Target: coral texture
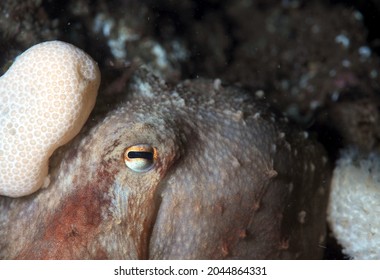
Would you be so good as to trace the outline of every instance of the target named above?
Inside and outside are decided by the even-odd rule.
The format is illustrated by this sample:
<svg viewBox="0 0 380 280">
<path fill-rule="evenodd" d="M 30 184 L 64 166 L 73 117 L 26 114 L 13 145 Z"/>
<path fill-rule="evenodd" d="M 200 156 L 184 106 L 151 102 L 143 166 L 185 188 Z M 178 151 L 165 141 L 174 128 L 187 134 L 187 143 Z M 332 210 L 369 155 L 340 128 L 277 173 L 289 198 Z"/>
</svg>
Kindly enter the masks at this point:
<svg viewBox="0 0 380 280">
<path fill-rule="evenodd" d="M 100 81 L 100 73 L 96 63 L 85 53 L 72 45 L 57 41 L 51 41 L 34 46 L 18 57 L 13 65 L 0 79 L 0 194 L 15 197 L 27 195 L 37 190 L 43 185 L 48 173 L 48 159 L 56 148 L 66 143 L 77 134 L 87 119 L 94 106 Z"/>
<path fill-rule="evenodd" d="M 380 210 L 380 155 L 373 153 L 368 156 L 366 156 L 354 149 L 347 149 L 342 154 L 334 170 L 331 187 L 331 191 L 328 212 L 328 219 L 333 232 L 339 242 L 343 247 L 343 252 L 354 259 L 380 259 L 380 222 L 378 214 Z"/>
</svg>

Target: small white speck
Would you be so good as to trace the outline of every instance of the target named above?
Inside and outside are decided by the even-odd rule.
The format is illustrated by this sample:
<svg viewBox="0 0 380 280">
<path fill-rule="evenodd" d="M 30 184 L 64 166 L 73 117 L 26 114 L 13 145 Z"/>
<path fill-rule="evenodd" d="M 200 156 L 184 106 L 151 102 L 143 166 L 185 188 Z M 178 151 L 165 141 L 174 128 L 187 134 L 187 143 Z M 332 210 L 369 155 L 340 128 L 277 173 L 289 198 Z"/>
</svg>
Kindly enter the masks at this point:
<svg viewBox="0 0 380 280">
<path fill-rule="evenodd" d="M 378 77 L 378 71 L 374 69 L 370 72 L 370 77 L 373 79 Z"/>
<path fill-rule="evenodd" d="M 114 24 L 114 22 L 110 20 L 106 21 L 105 20 L 103 27 L 102 32 L 103 30 L 103 35 L 106 37 L 110 36 L 112 28 L 113 28 Z"/>
<path fill-rule="evenodd" d="M 328 162 L 328 158 L 325 156 L 323 156 L 322 159 L 322 161 L 324 165 Z"/>
<path fill-rule="evenodd" d="M 331 69 L 329 72 L 329 76 L 331 77 L 335 77 L 336 75 L 336 70 L 335 69 Z"/>
<path fill-rule="evenodd" d="M 266 95 L 265 94 L 263 90 L 258 90 L 255 92 L 255 96 L 258 98 L 262 98 Z"/>
<path fill-rule="evenodd" d="M 234 168 L 240 168 L 241 166 L 241 165 L 238 159 L 237 158 L 232 156 L 231 159 L 231 163 Z"/>
<path fill-rule="evenodd" d="M 320 102 L 318 100 L 314 100 L 310 102 L 310 109 L 314 110 L 318 108 L 319 106 L 320 108 Z"/>
<path fill-rule="evenodd" d="M 163 47 L 157 44 L 155 44 L 152 49 L 152 53 L 154 54 L 156 58 L 156 61 L 157 65 L 161 68 L 163 68 L 167 67 L 168 63 L 168 61 L 167 57 L 166 52 L 163 48 Z"/>
<path fill-rule="evenodd" d="M 108 42 L 108 46 L 110 47 L 112 55 L 116 58 L 117 58 L 121 59 L 126 57 L 127 55 L 127 53 L 124 47 L 124 44 L 122 44 L 121 45 L 120 40 L 116 40 L 110 39 Z"/>
<path fill-rule="evenodd" d="M 173 91 L 172 93 L 171 91 L 171 96 L 174 98 L 178 98 L 179 96 L 179 95 L 177 91 Z"/>
<path fill-rule="evenodd" d="M 214 90 L 219 91 L 221 88 L 221 79 L 215 79 L 213 83 L 213 86 Z"/>
<path fill-rule="evenodd" d="M 253 118 L 256 120 L 260 118 L 261 114 L 262 113 L 258 112 L 254 114 Z"/>
<path fill-rule="evenodd" d="M 358 50 L 359 54 L 362 60 L 363 59 L 368 59 L 371 55 L 371 49 L 367 46 L 361 46 Z"/>
<path fill-rule="evenodd" d="M 298 215 L 298 221 L 302 224 L 304 224 L 305 223 L 307 214 L 306 211 L 303 210 L 299 212 Z"/>
<path fill-rule="evenodd" d="M 289 192 L 290 194 L 292 192 L 294 188 L 294 184 L 292 183 L 291 182 L 288 186 Z"/>
<path fill-rule="evenodd" d="M 173 41 L 171 45 L 172 49 L 172 52 L 170 52 L 172 56 L 179 61 L 185 61 L 187 58 L 188 60 L 189 55 L 185 46 L 183 46 L 180 42 L 176 41 Z"/>
<path fill-rule="evenodd" d="M 338 91 L 334 91 L 331 96 L 331 100 L 334 102 L 338 101 L 340 94 Z"/>
<path fill-rule="evenodd" d="M 359 21 L 362 21 L 363 20 L 363 16 L 362 13 L 357 10 L 356 9 L 353 13 L 354 18 Z"/>
<path fill-rule="evenodd" d="M 279 135 L 280 140 L 281 139 L 285 138 L 285 133 L 284 132 L 280 132 Z"/>
<path fill-rule="evenodd" d="M 344 59 L 342 62 L 342 66 L 346 67 L 347 68 L 351 66 L 351 62 L 347 59 Z"/>
<path fill-rule="evenodd" d="M 271 146 L 271 150 L 274 154 L 277 150 L 277 145 L 276 144 L 272 144 Z"/>
<path fill-rule="evenodd" d="M 312 163 L 310 163 L 310 168 L 313 173 L 315 170 L 315 165 Z"/>
<path fill-rule="evenodd" d="M 335 42 L 342 45 L 344 48 L 348 48 L 350 44 L 350 40 L 347 36 L 343 34 L 340 34 L 335 37 Z"/>
<path fill-rule="evenodd" d="M 115 23 L 113 20 L 109 19 L 107 19 L 105 15 L 101 14 L 100 14 L 95 17 L 93 29 L 96 32 L 101 32 L 105 37 L 109 37 L 113 28 L 115 24 Z"/>
<path fill-rule="evenodd" d="M 223 111 L 224 114 L 228 116 L 232 117 L 233 120 L 237 122 L 242 120 L 244 116 L 243 112 L 240 110 L 232 111 L 227 109 Z M 227 121 L 226 119 L 225 122 Z M 230 121 L 229 119 L 228 122 Z"/>
<path fill-rule="evenodd" d="M 152 97 L 155 95 L 152 93 L 152 89 L 151 86 L 147 83 L 143 82 L 139 82 L 141 83 L 138 83 L 138 88 L 141 94 L 142 94 L 147 97 Z"/>
<path fill-rule="evenodd" d="M 325 241 L 325 235 L 323 234 L 321 234 L 319 238 L 319 243 L 324 243 Z"/>
</svg>

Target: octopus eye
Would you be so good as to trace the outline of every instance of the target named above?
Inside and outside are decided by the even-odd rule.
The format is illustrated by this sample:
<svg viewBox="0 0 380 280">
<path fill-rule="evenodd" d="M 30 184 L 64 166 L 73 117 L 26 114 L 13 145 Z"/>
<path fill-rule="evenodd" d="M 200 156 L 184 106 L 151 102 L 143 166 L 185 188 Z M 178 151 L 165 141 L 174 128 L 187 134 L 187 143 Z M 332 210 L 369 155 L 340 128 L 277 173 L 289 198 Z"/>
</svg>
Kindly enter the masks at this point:
<svg viewBox="0 0 380 280">
<path fill-rule="evenodd" d="M 156 149 L 150 145 L 144 144 L 137 144 L 139 145 L 134 145 L 127 148 L 124 153 L 124 161 L 127 167 L 136 172 L 145 172 L 150 170 L 154 165 L 156 158 Z"/>
</svg>

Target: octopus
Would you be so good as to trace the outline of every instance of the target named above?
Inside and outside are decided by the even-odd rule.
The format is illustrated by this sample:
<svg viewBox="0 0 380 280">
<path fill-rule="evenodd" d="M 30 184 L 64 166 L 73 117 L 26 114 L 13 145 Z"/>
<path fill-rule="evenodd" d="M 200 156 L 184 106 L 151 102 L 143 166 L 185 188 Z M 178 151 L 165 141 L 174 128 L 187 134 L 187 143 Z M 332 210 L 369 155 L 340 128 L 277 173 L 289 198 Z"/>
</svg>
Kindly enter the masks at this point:
<svg viewBox="0 0 380 280">
<path fill-rule="evenodd" d="M 324 149 L 305 132 L 291 125 L 286 118 L 275 113 L 264 103 L 243 90 L 207 79 L 186 80 L 175 86 L 170 86 L 143 68 L 136 71 L 125 89 L 123 100 L 104 117 L 87 125 L 75 139 L 54 153 L 50 161 L 49 184 L 32 195 L 20 198 L 0 197 L 0 258 L 5 259 L 317 259 L 322 257 L 326 231 L 326 210 L 331 172 Z"/>
</svg>

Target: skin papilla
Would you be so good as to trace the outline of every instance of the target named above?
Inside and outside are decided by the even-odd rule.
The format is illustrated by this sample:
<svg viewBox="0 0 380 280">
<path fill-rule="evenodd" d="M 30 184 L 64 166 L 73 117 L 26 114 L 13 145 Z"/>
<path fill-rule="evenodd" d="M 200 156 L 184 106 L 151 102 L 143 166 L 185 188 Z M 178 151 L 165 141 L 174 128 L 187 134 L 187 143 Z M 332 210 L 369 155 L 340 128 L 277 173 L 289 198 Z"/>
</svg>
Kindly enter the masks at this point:
<svg viewBox="0 0 380 280">
<path fill-rule="evenodd" d="M 128 86 L 125 101 L 104 118 L 84 129 L 72 142 L 54 154 L 51 165 L 50 185 L 34 194 L 20 199 L 0 198 L 0 257 L 4 259 L 275 259 L 313 259 L 322 257 L 325 234 L 325 217 L 330 171 L 324 150 L 304 132 L 294 129 L 284 118 L 276 116 L 269 108 L 238 89 L 223 86 L 219 81 L 203 80 L 185 81 L 172 89 L 143 69 L 138 69 Z"/>
</svg>

